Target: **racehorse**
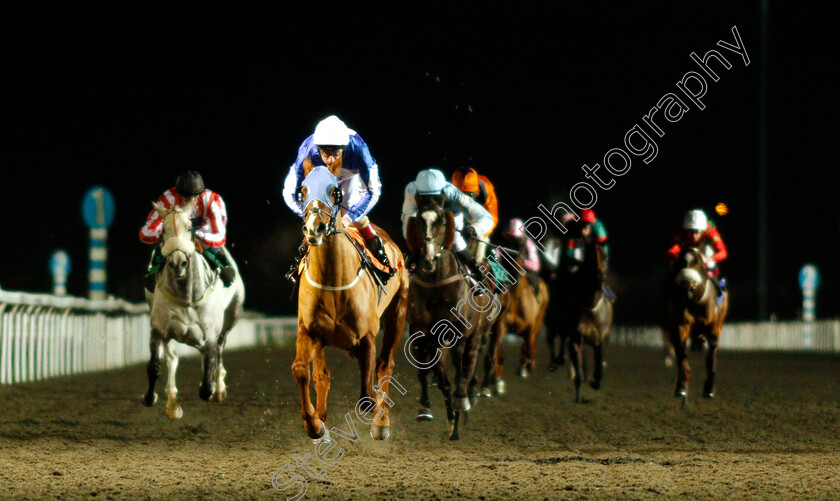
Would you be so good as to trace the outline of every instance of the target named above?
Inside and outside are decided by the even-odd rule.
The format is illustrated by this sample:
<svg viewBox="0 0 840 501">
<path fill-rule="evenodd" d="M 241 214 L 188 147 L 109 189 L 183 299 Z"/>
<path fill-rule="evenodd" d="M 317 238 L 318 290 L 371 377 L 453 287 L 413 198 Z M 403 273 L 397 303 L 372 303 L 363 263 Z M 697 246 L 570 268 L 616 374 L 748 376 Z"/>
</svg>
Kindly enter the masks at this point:
<svg viewBox="0 0 840 501">
<path fill-rule="evenodd" d="M 434 373 L 446 404 L 447 420 L 451 427 L 450 440 L 459 440 L 462 417 L 466 421 L 467 413 L 476 402 L 478 380 L 475 372 L 480 348 L 485 341 L 489 325 L 499 316 L 500 304 L 482 285 L 470 282 L 463 274 L 455 254 L 451 250 L 456 231 L 454 215 L 441 209 L 442 201 L 433 196 L 417 196 L 418 213 L 407 220 L 406 239 L 408 247 L 417 266 L 409 288 L 409 311 L 407 319 L 413 336 L 407 342 L 406 355 L 418 369 L 418 379 L 421 385 L 420 408 L 417 415 L 418 421 L 433 420 L 428 392 L 430 371 Z M 447 374 L 446 365 L 447 353 L 451 356 L 455 369 L 454 388 Z"/>
<path fill-rule="evenodd" d="M 336 177 L 325 167 L 315 167 L 306 175 L 301 188 L 303 219 L 302 231 L 309 245 L 309 251 L 304 261 L 298 299 L 298 323 L 295 358 L 292 371 L 300 391 L 304 424 L 308 437 L 316 442 L 329 436 L 325 423 L 327 419 L 327 397 L 330 387 L 330 371 L 326 364 L 324 350 L 329 345 L 346 351 L 358 361 L 361 377 L 361 398 L 356 407 L 357 417 L 361 406 L 364 416 L 374 416 L 366 421 L 371 427 L 371 436 L 379 441 L 390 436 L 389 404 L 393 404 L 388 395 L 394 364 L 394 355 L 403 331 L 408 297 L 408 274 L 404 267 L 399 269 L 381 291 L 372 270 L 366 270 L 368 265 L 360 245 L 352 238 L 350 230 L 344 228 L 340 214 L 341 192 Z M 392 265 L 402 261 L 402 254 L 384 230 L 375 229 L 392 253 L 389 258 Z M 377 358 L 375 339 L 381 324 L 385 327 L 381 352 Z M 317 407 L 313 406 L 310 397 L 310 377 L 314 378 Z"/>
<path fill-rule="evenodd" d="M 513 285 L 507 293 L 511 296 L 510 306 L 504 318 L 504 333 L 511 332 L 522 338 L 523 342 L 518 372 L 521 378 L 527 378 L 533 370 L 536 359 L 536 340 L 544 321 L 549 301 L 549 292 L 546 283 L 534 274 L 535 281 L 529 282 L 524 275 Z M 504 365 L 503 347 L 499 343 L 496 353 L 496 376 L 498 381 L 502 381 Z M 523 238 L 518 244 L 517 253 L 515 260 L 520 270 L 524 270 L 524 261 L 522 257 L 526 251 L 526 242 Z M 517 271 L 509 266 L 508 273 L 512 278 Z M 498 248 L 497 252 L 507 252 L 502 248 Z M 537 284 L 536 290 L 532 284 Z"/>
<path fill-rule="evenodd" d="M 673 280 L 667 300 L 666 331 L 674 348 L 678 372 L 675 393 L 675 397 L 681 397 L 684 405 L 687 399 L 690 370 L 687 358 L 688 340 L 699 341 L 704 338 L 708 344 L 706 359 L 707 378 L 703 388 L 703 397 L 714 398 L 714 382 L 716 371 L 717 351 L 723 323 L 728 310 L 728 292 L 724 292 L 721 298 L 717 298 L 716 289 L 708 273 L 702 252 L 697 247 L 687 247 L 671 268 Z"/>
<path fill-rule="evenodd" d="M 172 341 L 177 341 L 195 347 L 202 353 L 203 379 L 199 389 L 200 399 L 220 402 L 226 397 L 225 376 L 222 354 L 227 335 L 242 315 L 245 290 L 236 264 L 224 246 L 220 251 L 227 253 L 228 260 L 235 272 L 235 280 L 228 288 L 224 287 L 219 275 L 201 255 L 200 245 L 194 241 L 190 216 L 195 202 L 186 206 L 168 209 L 161 204 L 153 203 L 155 209 L 163 219 L 162 248 L 166 266 L 157 274 L 155 292 L 145 292 L 150 311 L 151 339 L 150 343 L 151 355 L 147 368 L 149 387 L 142 399 L 143 404 L 150 407 L 156 403 L 155 383 L 160 374 L 160 356 L 164 349 L 166 354 L 168 382 L 166 387 L 167 401 L 166 414 L 171 419 L 180 419 L 184 412 L 177 399 L 176 375 L 178 360 Z"/>
<path fill-rule="evenodd" d="M 604 347 L 613 320 L 613 309 L 612 302 L 604 292 L 605 261 L 600 247 L 586 239 L 575 239 L 576 253 L 582 254 L 582 261 L 567 259 L 562 263 L 560 269 L 551 282 L 551 296 L 556 305 L 553 309 L 556 313 L 549 316 L 549 345 L 553 346 L 553 336 L 559 335 L 561 348 L 567 344 L 575 388 L 575 402 L 581 403 L 581 386 L 585 376 L 583 358 L 584 344 L 592 346 L 594 354 L 594 378 L 589 383 L 592 388 L 596 390 L 600 388 L 604 365 Z M 553 361 L 559 359 L 552 352 Z M 562 353 L 559 360 L 562 364 Z"/>
</svg>

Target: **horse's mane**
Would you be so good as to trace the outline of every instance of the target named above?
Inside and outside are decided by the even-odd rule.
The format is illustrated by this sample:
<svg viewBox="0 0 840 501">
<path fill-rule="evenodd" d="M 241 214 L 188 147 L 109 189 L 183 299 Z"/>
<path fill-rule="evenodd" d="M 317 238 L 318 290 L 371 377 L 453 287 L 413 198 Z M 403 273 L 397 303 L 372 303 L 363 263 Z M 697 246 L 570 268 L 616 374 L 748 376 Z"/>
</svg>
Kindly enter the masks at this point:
<svg viewBox="0 0 840 501">
<path fill-rule="evenodd" d="M 338 177 L 343 164 L 343 156 L 335 161 L 332 166 L 328 167 L 330 171 L 334 176 Z M 308 157 L 302 162 L 303 173 L 305 177 L 316 167 Z"/>
</svg>

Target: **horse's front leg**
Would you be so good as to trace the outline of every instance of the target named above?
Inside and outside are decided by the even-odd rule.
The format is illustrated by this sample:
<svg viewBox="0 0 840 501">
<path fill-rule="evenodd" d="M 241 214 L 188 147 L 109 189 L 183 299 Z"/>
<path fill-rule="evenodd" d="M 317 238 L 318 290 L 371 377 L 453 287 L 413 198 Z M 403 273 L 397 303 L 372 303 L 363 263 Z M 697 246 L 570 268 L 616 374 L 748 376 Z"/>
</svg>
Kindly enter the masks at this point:
<svg viewBox="0 0 840 501">
<path fill-rule="evenodd" d="M 179 357 L 175 351 L 174 340 L 169 340 L 165 346 L 165 351 L 167 363 L 167 384 L 166 388 L 167 400 L 166 414 L 171 420 L 180 419 L 183 415 L 183 411 L 177 399 L 178 393 L 176 385 L 176 374 L 179 362 Z"/>
<path fill-rule="evenodd" d="M 499 318 L 495 322 L 491 328 L 490 337 L 484 359 L 484 379 L 482 385 L 481 395 L 489 398 L 493 396 L 491 389 L 496 381 L 496 375 L 495 371 L 497 352 L 500 345 L 500 341 L 504 334 L 504 324 L 503 320 Z"/>
<path fill-rule="evenodd" d="M 583 352 L 582 335 L 578 332 L 568 339 L 568 346 L 575 389 L 575 403 L 582 403 L 581 388 L 583 377 L 582 373 L 583 357 Z"/>
<path fill-rule="evenodd" d="M 326 363 L 325 356 L 325 347 L 319 344 L 315 349 L 312 370 L 316 394 L 316 415 L 321 421 L 325 423 L 327 419 L 327 399 L 330 388 L 330 371 Z"/>
<path fill-rule="evenodd" d="M 162 350 L 162 335 L 153 330 L 151 334 L 150 349 L 150 359 L 147 365 L 148 385 L 147 391 L 140 400 L 145 406 L 150 407 L 154 405 L 158 400 L 158 396 L 155 391 L 155 384 L 160 375 L 160 358 Z"/>
<path fill-rule="evenodd" d="M 420 341 L 411 345 L 412 356 L 419 363 L 417 369 L 417 377 L 420 384 L 420 396 L 418 402 L 420 407 L 417 412 L 416 421 L 430 421 L 434 419 L 431 409 L 430 398 L 428 393 L 429 381 L 429 376 L 433 369 L 430 365 L 432 358 L 429 353 L 429 349 L 424 342 L 422 337 Z M 428 333 L 424 332 L 424 338 Z"/>
<path fill-rule="evenodd" d="M 315 416 L 315 409 L 309 396 L 309 365 L 315 350 L 315 343 L 309 336 L 309 331 L 299 326 L 295 343 L 295 360 L 292 364 L 292 373 L 297 383 L 300 394 L 301 415 L 306 433 L 311 439 L 316 440 L 324 436 L 327 430 L 323 422 Z"/>
<path fill-rule="evenodd" d="M 477 385 L 478 381 L 476 369 L 482 343 L 483 337 L 479 332 L 475 332 L 467 340 L 465 364 L 464 370 L 465 384 L 467 387 L 467 395 L 471 406 L 475 405 L 477 394 Z"/>
<path fill-rule="evenodd" d="M 687 352 L 691 326 L 689 325 L 680 325 L 679 327 L 672 330 L 672 342 L 674 349 L 678 373 L 675 391 L 675 397 L 679 397 L 683 399 L 684 404 L 687 398 L 688 383 L 690 379 L 690 368 L 687 357 Z"/>
<path fill-rule="evenodd" d="M 371 435 L 378 440 L 384 440 L 390 436 L 390 425 L 389 408 L 395 402 L 389 397 L 394 366 L 395 354 L 404 329 L 407 300 L 407 286 L 402 292 L 392 300 L 394 301 L 384 313 L 382 318 L 384 330 L 382 348 L 376 363 L 376 415 L 381 414 L 381 418 L 371 427 Z M 405 389 L 399 383 L 394 382 L 399 392 L 405 393 Z"/>
<path fill-rule="evenodd" d="M 223 363 L 223 339 L 218 347 L 218 359 L 216 375 L 216 388 L 211 399 L 215 402 L 222 402 L 227 396 L 226 385 L 225 381 L 226 373 Z"/>
<path fill-rule="evenodd" d="M 708 345 L 708 351 L 706 357 L 707 378 L 704 384 L 703 397 L 710 399 L 715 397 L 714 388 L 716 372 L 717 352 L 719 342 L 719 338 L 717 334 L 713 333 L 707 337 Z"/>
<path fill-rule="evenodd" d="M 203 375 L 202 382 L 199 388 L 199 397 L 205 401 L 209 401 L 213 395 L 216 388 L 216 371 L 218 364 L 218 355 L 219 351 L 218 346 L 215 341 L 212 342 L 208 341 L 204 343 L 201 350 L 202 354 Z"/>
<path fill-rule="evenodd" d="M 601 384 L 601 380 L 603 376 L 604 361 L 604 343 L 602 341 L 593 347 L 595 368 L 594 371 L 593 380 L 589 383 L 592 388 L 596 390 L 600 389 Z"/>
</svg>

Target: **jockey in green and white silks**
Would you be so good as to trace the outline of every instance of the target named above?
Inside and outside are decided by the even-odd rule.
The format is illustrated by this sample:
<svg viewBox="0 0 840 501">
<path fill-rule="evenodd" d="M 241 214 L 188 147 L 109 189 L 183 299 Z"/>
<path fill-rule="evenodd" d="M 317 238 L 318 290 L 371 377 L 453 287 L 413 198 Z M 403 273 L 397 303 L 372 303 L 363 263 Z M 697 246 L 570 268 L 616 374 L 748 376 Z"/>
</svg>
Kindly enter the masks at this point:
<svg viewBox="0 0 840 501">
<path fill-rule="evenodd" d="M 177 206 L 185 206 L 195 201 L 195 205 L 190 216 L 193 221 L 193 225 L 195 241 L 201 245 L 205 257 L 214 269 L 221 268 L 220 277 L 227 288 L 233 281 L 235 273 L 222 249 L 226 241 L 227 213 L 225 203 L 219 194 L 205 188 L 203 179 L 197 171 L 188 171 L 177 178 L 175 187 L 168 189 L 158 198 L 158 202 L 168 209 Z M 154 290 L 155 276 L 163 262 L 160 246 L 163 219 L 154 208 L 148 215 L 146 222 L 139 232 L 139 237 L 142 242 L 153 246 L 148 272 L 144 280 L 146 287 L 150 292 Z"/>
<path fill-rule="evenodd" d="M 477 263 L 472 253 L 468 250 L 465 238 L 477 238 L 485 235 L 491 231 L 495 223 L 491 214 L 481 205 L 447 181 L 442 172 L 436 169 L 428 169 L 420 172 L 415 180 L 406 185 L 402 212 L 403 236 L 406 236 L 407 223 L 408 219 L 416 214 L 418 210 L 416 195 L 444 196 L 443 210 L 452 212 L 455 217 L 456 233 L 452 249 L 470 269 L 475 277 L 482 277 Z"/>
</svg>

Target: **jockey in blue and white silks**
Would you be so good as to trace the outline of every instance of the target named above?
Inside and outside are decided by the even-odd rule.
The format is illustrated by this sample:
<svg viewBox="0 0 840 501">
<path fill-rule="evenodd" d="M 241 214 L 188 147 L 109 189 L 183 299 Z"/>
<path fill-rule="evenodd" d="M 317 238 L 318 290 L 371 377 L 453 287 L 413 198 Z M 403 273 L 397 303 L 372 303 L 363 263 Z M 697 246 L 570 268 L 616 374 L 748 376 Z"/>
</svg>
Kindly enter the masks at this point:
<svg viewBox="0 0 840 501">
<path fill-rule="evenodd" d="M 390 264 L 384 250 L 384 245 L 369 222 L 367 215 L 380 198 L 381 186 L 377 164 L 364 140 L 336 116 L 332 115 L 318 123 L 313 134 L 305 139 L 299 148 L 297 157 L 285 179 L 283 190 L 283 197 L 289 208 L 299 216 L 303 215 L 297 196 L 306 173 L 315 167 L 322 166 L 327 167 L 336 177 L 343 194 L 342 215 L 344 225 L 357 228 L 365 240 L 366 245 L 380 262 L 390 268 Z M 297 264 L 305 253 L 306 248 L 303 244 L 287 277 L 291 279 L 297 269 Z M 386 282 L 388 277 L 382 276 Z"/>
<path fill-rule="evenodd" d="M 406 186 L 402 212 L 403 236 L 406 237 L 407 223 L 409 218 L 416 215 L 418 208 L 415 196 L 419 195 L 444 196 L 443 210 L 453 212 L 457 231 L 452 248 L 476 277 L 482 277 L 474 257 L 467 247 L 465 236 L 469 238 L 477 238 L 485 235 L 491 231 L 495 224 L 493 217 L 482 205 L 447 181 L 442 172 L 436 169 L 429 169 L 419 172 L 417 178 Z"/>
<path fill-rule="evenodd" d="M 354 223 L 367 215 L 380 198 L 381 188 L 377 164 L 364 140 L 356 132 L 348 128 L 337 116 L 331 116 L 317 124 L 315 133 L 306 138 L 299 148 L 295 162 L 291 167 L 284 184 L 283 197 L 288 206 L 297 214 L 302 217 L 302 211 L 295 198 L 296 193 L 304 179 L 304 164 L 308 161 L 312 167 L 327 166 L 337 177 L 344 196 L 344 204 L 347 208 L 346 214 Z M 321 150 L 327 150 L 332 146 L 337 155 L 331 165 L 327 164 L 329 157 L 322 159 Z M 334 162 L 340 167 L 335 169 Z M 344 150 L 339 150 L 342 145 Z"/>
</svg>

